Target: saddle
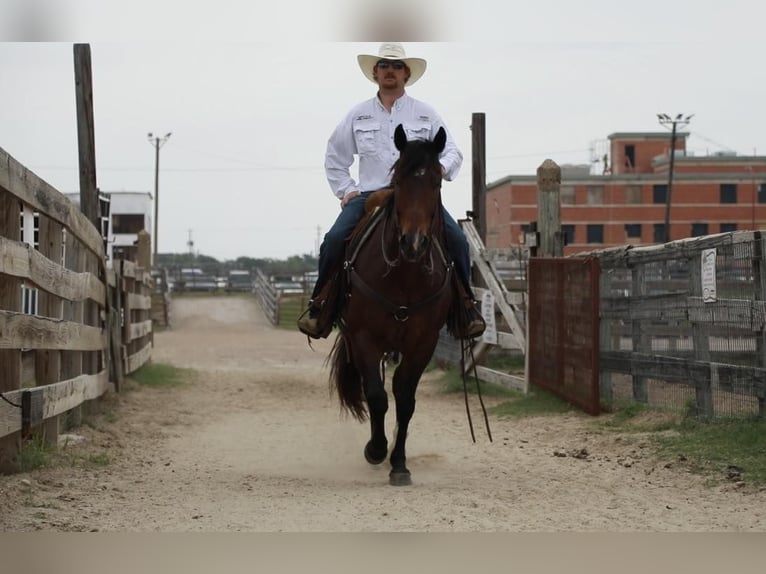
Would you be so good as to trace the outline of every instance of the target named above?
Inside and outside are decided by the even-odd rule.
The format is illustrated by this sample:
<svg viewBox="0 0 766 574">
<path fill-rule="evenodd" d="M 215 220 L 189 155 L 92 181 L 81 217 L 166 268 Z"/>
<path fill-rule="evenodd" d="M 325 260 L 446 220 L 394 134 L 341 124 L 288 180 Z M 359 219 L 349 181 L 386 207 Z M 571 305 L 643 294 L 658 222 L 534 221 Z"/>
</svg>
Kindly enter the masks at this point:
<svg viewBox="0 0 766 574">
<path fill-rule="evenodd" d="M 365 214 L 346 240 L 345 255 L 342 261 L 337 262 L 335 268 L 330 272 L 330 277 L 315 299 L 313 304 L 319 311 L 317 320 L 322 339 L 328 337 L 334 326 L 339 324 L 341 312 L 343 308 L 349 288 L 348 277 L 344 270 L 344 263 L 349 260 L 349 255 L 356 252 L 365 241 L 382 217 L 385 211 L 385 206 L 393 195 L 393 188 L 384 188 L 369 195 L 365 202 Z"/>
<path fill-rule="evenodd" d="M 365 213 L 346 241 L 343 260 L 338 262 L 332 271 L 329 279 L 315 299 L 314 304 L 319 310 L 317 321 L 322 338 L 327 338 L 335 325 L 342 328 L 341 313 L 350 289 L 349 274 L 345 272 L 346 263 L 354 260 L 356 254 L 385 215 L 386 207 L 393 195 L 393 188 L 385 188 L 370 194 L 365 203 Z M 456 273 L 452 273 L 450 278 L 453 291 L 456 295 L 450 308 L 446 324 L 449 332 L 457 338 L 468 318 L 466 302 L 468 297 Z M 444 247 L 443 254 L 449 259 L 449 252 Z"/>
</svg>

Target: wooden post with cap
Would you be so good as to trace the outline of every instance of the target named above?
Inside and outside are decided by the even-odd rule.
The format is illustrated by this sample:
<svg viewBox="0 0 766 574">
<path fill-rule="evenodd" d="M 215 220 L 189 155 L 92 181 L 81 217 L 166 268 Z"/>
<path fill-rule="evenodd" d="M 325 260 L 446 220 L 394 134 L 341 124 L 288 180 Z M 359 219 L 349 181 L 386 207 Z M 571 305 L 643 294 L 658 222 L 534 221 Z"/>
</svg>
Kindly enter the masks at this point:
<svg viewBox="0 0 766 574">
<path fill-rule="evenodd" d="M 546 257 L 561 257 L 563 253 L 563 240 L 561 232 L 560 202 L 561 169 L 552 159 L 547 159 L 537 168 L 537 183 L 538 189 L 537 198 L 539 245 L 536 255 Z"/>
</svg>

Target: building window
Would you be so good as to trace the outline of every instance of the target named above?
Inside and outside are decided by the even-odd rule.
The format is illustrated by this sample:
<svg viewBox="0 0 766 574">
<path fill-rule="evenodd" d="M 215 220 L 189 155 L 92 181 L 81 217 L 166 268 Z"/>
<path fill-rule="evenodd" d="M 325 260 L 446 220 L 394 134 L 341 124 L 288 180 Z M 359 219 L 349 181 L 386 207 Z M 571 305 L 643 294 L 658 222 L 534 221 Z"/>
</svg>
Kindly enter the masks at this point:
<svg viewBox="0 0 766 574">
<path fill-rule="evenodd" d="M 118 234 L 136 234 L 143 230 L 144 230 L 144 214 L 113 214 L 112 217 L 113 229 L 113 233 Z"/>
<path fill-rule="evenodd" d="M 635 158 L 635 145 L 629 144 L 625 146 L 624 150 L 625 160 L 625 165 L 626 171 L 630 172 L 633 171 L 636 165 Z"/>
<path fill-rule="evenodd" d="M 654 224 L 653 233 L 655 243 L 665 243 L 665 227 L 664 222 L 660 224 Z"/>
<path fill-rule="evenodd" d="M 563 205 L 573 205 L 576 203 L 575 196 L 575 187 L 571 185 L 562 185 L 560 188 L 560 203 Z"/>
<path fill-rule="evenodd" d="M 737 204 L 737 184 L 732 184 L 728 183 L 726 184 L 720 184 L 720 204 Z"/>
<path fill-rule="evenodd" d="M 625 224 L 625 232 L 627 238 L 641 238 L 642 226 L 641 224 Z"/>
<path fill-rule="evenodd" d="M 696 237 L 708 235 L 708 223 L 692 223 L 691 230 L 691 237 Z"/>
<path fill-rule="evenodd" d="M 729 232 L 733 232 L 737 230 L 737 224 L 735 223 L 721 223 L 720 226 L 720 232 L 722 233 Z"/>
<path fill-rule="evenodd" d="M 658 204 L 665 204 L 667 200 L 667 184 L 655 184 L 653 187 L 653 203 Z"/>
<path fill-rule="evenodd" d="M 758 193 L 757 191 L 758 199 L 758 203 L 766 203 L 766 184 L 762 183 L 758 185 Z"/>
<path fill-rule="evenodd" d="M 587 227 L 587 243 L 603 243 L 604 231 L 602 224 L 588 224 Z"/>
<path fill-rule="evenodd" d="M 604 186 L 587 186 L 586 193 L 587 191 L 586 200 L 587 205 L 604 205 Z"/>
<path fill-rule="evenodd" d="M 565 245 L 575 244 L 575 225 L 562 225 L 561 227 Z"/>
<path fill-rule="evenodd" d="M 625 185 L 625 204 L 638 204 L 642 203 L 642 191 L 641 186 L 637 185 Z"/>
</svg>

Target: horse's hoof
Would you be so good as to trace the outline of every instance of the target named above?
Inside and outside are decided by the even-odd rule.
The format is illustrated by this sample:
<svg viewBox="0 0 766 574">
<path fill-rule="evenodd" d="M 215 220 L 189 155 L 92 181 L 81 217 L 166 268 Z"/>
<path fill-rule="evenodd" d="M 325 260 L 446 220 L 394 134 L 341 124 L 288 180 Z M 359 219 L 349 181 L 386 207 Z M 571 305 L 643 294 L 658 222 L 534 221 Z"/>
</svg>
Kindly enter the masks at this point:
<svg viewBox="0 0 766 574">
<path fill-rule="evenodd" d="M 390 485 L 395 486 L 407 486 L 412 484 L 410 472 L 406 470 L 404 471 L 394 471 L 392 470 L 389 475 L 389 481 Z"/>
<path fill-rule="evenodd" d="M 377 465 L 381 463 L 386 459 L 387 453 L 387 446 L 380 452 L 374 452 L 371 446 L 371 442 L 368 442 L 364 450 L 364 456 L 367 462 L 374 465 Z"/>
</svg>

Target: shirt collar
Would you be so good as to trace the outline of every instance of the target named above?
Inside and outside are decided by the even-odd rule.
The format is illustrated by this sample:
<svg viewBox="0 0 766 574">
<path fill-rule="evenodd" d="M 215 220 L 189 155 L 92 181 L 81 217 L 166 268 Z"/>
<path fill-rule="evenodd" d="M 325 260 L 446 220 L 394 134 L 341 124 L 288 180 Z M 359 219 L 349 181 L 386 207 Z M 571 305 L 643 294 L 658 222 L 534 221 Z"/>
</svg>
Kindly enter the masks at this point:
<svg viewBox="0 0 766 574">
<path fill-rule="evenodd" d="M 400 97 L 395 100 L 391 109 L 400 110 L 403 103 L 409 97 L 406 91 Z M 380 99 L 378 92 L 374 98 L 376 103 L 380 108 L 386 110 Z"/>
</svg>

